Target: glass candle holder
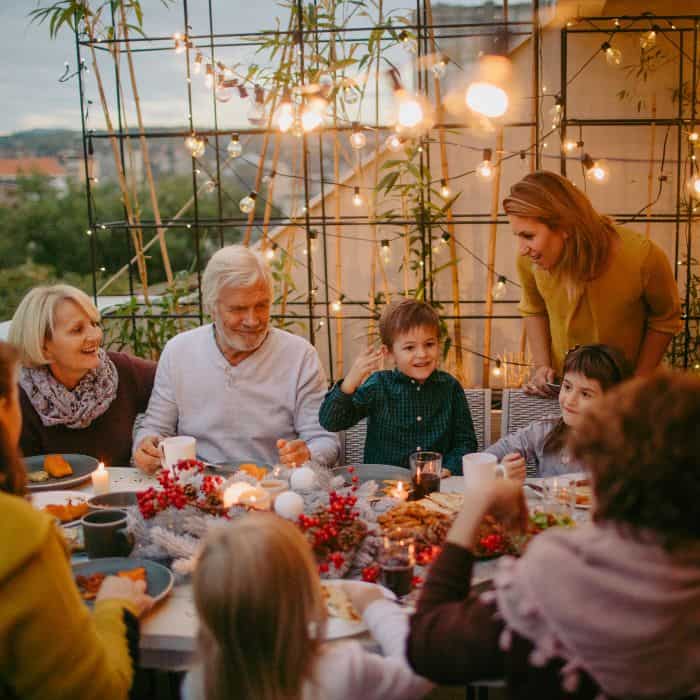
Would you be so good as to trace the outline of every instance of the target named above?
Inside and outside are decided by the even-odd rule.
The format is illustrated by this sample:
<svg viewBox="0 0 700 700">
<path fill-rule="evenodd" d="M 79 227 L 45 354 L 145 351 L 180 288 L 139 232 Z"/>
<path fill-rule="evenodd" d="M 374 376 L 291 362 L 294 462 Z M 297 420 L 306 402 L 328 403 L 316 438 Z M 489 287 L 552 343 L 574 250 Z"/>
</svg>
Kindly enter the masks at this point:
<svg viewBox="0 0 700 700">
<path fill-rule="evenodd" d="M 440 491 L 440 477 L 442 469 L 442 456 L 439 452 L 425 451 L 419 451 L 410 455 L 409 460 L 410 464 L 413 489 L 413 499 L 417 500 L 426 496 L 430 493 Z"/>
<path fill-rule="evenodd" d="M 378 557 L 380 569 L 380 582 L 397 596 L 403 596 L 411 593 L 415 561 L 415 544 L 414 539 L 407 530 L 397 529 L 383 536 Z"/>
</svg>

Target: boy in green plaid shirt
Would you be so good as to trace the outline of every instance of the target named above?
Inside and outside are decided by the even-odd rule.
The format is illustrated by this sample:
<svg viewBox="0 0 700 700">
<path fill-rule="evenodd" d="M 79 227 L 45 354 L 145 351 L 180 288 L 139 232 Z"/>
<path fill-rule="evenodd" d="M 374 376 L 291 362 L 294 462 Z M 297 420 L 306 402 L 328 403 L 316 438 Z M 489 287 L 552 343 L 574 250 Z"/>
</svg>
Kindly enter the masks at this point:
<svg viewBox="0 0 700 700">
<path fill-rule="evenodd" d="M 347 430 L 363 418 L 368 417 L 367 435 L 364 452 L 364 462 L 409 467 L 409 454 L 420 450 L 438 451 L 443 454 L 443 465 L 454 474 L 461 474 L 463 455 L 476 450 L 477 442 L 469 409 L 463 389 L 457 380 L 448 373 L 437 369 L 440 352 L 438 314 L 429 304 L 412 299 L 405 299 L 384 308 L 379 324 L 382 346 L 379 350 L 367 349 L 358 357 L 345 378 L 336 383 L 326 396 L 320 410 L 320 424 L 329 431 Z M 395 362 L 395 370 L 378 371 L 383 356 L 390 356 Z"/>
</svg>

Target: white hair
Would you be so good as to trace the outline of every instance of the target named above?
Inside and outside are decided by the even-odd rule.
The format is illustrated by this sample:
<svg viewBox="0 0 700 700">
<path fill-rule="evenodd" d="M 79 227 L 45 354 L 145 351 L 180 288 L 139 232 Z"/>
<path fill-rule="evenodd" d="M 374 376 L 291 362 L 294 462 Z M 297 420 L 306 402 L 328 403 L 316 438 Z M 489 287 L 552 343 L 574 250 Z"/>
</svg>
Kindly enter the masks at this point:
<svg viewBox="0 0 700 700">
<path fill-rule="evenodd" d="M 204 309 L 207 314 L 213 315 L 219 295 L 222 289 L 231 287 L 236 288 L 250 287 L 262 281 L 272 291 L 272 276 L 268 265 L 260 254 L 243 245 L 230 245 L 219 250 L 210 259 L 204 271 L 202 279 L 202 296 Z"/>
<path fill-rule="evenodd" d="M 92 321 L 100 321 L 100 313 L 89 296 L 79 289 L 69 285 L 59 284 L 51 286 L 34 287 L 21 301 L 12 319 L 7 339 L 20 350 L 22 365 L 29 367 L 39 367 L 50 364 L 44 353 L 44 343 L 53 336 L 55 328 L 55 313 L 58 305 L 64 301 L 71 301 L 78 305 Z"/>
</svg>

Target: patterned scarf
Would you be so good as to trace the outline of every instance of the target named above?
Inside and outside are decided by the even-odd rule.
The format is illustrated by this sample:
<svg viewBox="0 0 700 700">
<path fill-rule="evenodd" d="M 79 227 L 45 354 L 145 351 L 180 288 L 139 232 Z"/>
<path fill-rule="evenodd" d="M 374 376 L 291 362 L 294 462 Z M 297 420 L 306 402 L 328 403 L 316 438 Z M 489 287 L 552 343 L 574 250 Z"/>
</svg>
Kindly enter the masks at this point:
<svg viewBox="0 0 700 700">
<path fill-rule="evenodd" d="M 556 657 L 563 660 L 562 689 L 574 693 L 579 683 L 579 671 L 584 670 L 595 680 L 603 692 L 600 697 L 611 696 L 639 700 L 688 696 L 700 692 L 700 543 L 694 543 L 678 552 L 670 553 L 658 545 L 650 532 L 632 538 L 610 523 L 588 523 L 571 532 L 553 530 L 537 537 L 521 559 L 504 558 L 495 579 L 498 612 L 506 624 L 499 643 L 504 650 L 510 647 L 513 631 L 535 644 L 529 662 L 534 666 L 543 666 Z"/>
<path fill-rule="evenodd" d="M 97 418 L 105 413 L 116 397 L 118 385 L 118 373 L 115 365 L 103 349 L 99 349 L 100 364 L 96 369 L 88 371 L 72 391 L 67 388 L 55 378 L 48 367 L 30 368 L 22 367 L 19 382 L 26 393 L 32 405 L 41 419 L 44 426 L 64 425 L 72 429 L 81 429 L 87 427 Z"/>
</svg>

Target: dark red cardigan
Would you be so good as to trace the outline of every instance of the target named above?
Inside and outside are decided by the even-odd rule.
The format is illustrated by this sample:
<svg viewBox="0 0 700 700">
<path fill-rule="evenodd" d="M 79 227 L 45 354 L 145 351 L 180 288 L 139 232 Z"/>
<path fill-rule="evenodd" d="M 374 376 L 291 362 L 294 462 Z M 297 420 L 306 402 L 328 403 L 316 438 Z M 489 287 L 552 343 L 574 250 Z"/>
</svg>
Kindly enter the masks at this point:
<svg viewBox="0 0 700 700">
<path fill-rule="evenodd" d="M 119 378 L 117 394 L 108 410 L 84 429 L 71 429 L 64 426 L 44 426 L 24 390 L 20 388 L 20 400 L 23 422 L 20 444 L 24 456 L 53 453 L 78 453 L 95 457 L 109 466 L 126 466 L 130 464 L 133 426 L 136 415 L 145 411 L 149 400 L 155 376 L 156 363 L 123 353 L 108 352 L 117 369 Z"/>
</svg>

